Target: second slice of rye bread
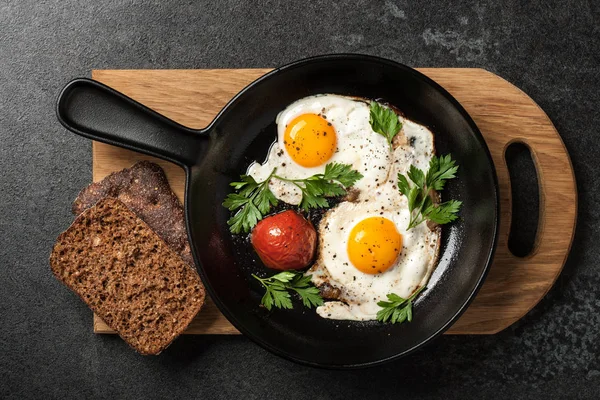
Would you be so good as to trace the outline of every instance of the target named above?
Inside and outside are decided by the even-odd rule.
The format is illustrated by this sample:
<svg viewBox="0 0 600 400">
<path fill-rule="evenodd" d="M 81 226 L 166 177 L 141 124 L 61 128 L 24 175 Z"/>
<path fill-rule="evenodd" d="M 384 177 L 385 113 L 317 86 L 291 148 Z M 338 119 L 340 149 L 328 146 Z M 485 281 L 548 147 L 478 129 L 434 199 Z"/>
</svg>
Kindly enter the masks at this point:
<svg viewBox="0 0 600 400">
<path fill-rule="evenodd" d="M 199 311 L 204 301 L 205 292 L 195 268 L 183 261 L 179 255 L 166 245 L 156 233 L 121 202 L 113 198 L 104 198 L 78 216 L 70 227 L 59 236 L 51 254 L 50 263 L 54 275 L 82 298 L 84 302 L 128 343 L 142 354 L 157 354 L 170 344 L 175 337 L 182 333 Z"/>
<path fill-rule="evenodd" d="M 99 182 L 92 183 L 81 191 L 72 206 L 72 212 L 77 216 L 104 197 L 111 197 L 119 199 L 153 229 L 163 240 L 187 262 L 192 266 L 194 265 L 186 230 L 183 209 L 178 199 L 172 191 L 162 168 L 156 164 L 148 161 L 141 161 L 128 168 L 112 173 Z"/>
</svg>

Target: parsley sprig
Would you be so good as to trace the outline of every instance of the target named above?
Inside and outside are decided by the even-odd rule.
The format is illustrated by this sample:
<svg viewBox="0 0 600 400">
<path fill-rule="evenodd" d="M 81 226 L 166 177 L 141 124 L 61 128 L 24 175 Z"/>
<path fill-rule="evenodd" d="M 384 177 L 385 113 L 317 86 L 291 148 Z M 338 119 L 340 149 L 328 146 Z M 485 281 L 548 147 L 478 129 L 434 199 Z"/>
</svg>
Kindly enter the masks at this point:
<svg viewBox="0 0 600 400">
<path fill-rule="evenodd" d="M 390 108 L 373 101 L 370 104 L 370 124 L 374 132 L 378 133 L 386 138 L 391 150 L 392 148 L 392 143 L 393 139 L 400 131 L 402 127 L 402 123 L 396 113 Z"/>
<path fill-rule="evenodd" d="M 376 315 L 377 320 L 382 322 L 401 323 L 405 321 L 412 322 L 412 301 L 426 288 L 422 286 L 407 299 L 405 299 L 393 293 L 387 295 L 388 301 L 380 301 L 376 304 L 382 308 Z"/>
<path fill-rule="evenodd" d="M 341 196 L 346 194 L 346 188 L 353 186 L 353 184 L 364 176 L 357 171 L 352 169 L 351 164 L 331 163 L 326 165 L 325 170 L 323 174 L 316 174 L 310 177 L 303 179 L 289 179 L 275 175 L 275 178 L 292 183 L 302 191 L 302 200 L 300 206 L 306 211 L 312 208 L 323 208 L 330 207 L 326 197 L 334 197 Z"/>
<path fill-rule="evenodd" d="M 399 191 L 408 198 L 408 205 L 411 216 L 407 231 L 415 227 L 426 220 L 432 221 L 438 224 L 445 224 L 453 221 L 457 218 L 457 214 L 460 209 L 462 201 L 452 200 L 436 205 L 433 201 L 430 195 L 432 190 L 441 191 L 444 187 L 447 180 L 455 178 L 458 167 L 449 155 L 439 157 L 433 156 L 430 162 L 429 169 L 426 174 L 421 170 L 411 165 L 407 174 L 413 184 L 409 184 L 408 178 L 401 174 L 398 174 L 398 183 Z"/>
<path fill-rule="evenodd" d="M 319 293 L 319 289 L 312 285 L 311 280 L 311 275 L 305 275 L 301 272 L 289 271 L 285 271 L 267 278 L 261 278 L 253 274 L 251 275 L 260 282 L 265 287 L 266 291 L 260 302 L 270 311 L 274 305 L 277 308 L 292 309 L 293 307 L 289 290 L 295 291 L 301 298 L 304 305 L 309 308 L 313 306 L 317 307 L 323 304 L 323 300 Z"/>
<path fill-rule="evenodd" d="M 269 183 L 273 178 L 292 183 L 300 189 L 302 194 L 301 208 L 307 211 L 312 208 L 324 208 L 330 206 L 326 198 L 345 195 L 347 188 L 353 186 L 355 182 L 364 177 L 357 171 L 352 169 L 352 165 L 337 163 L 331 163 L 326 165 L 324 173 L 316 174 L 304 179 L 289 179 L 276 174 L 277 169 L 275 167 L 268 178 L 261 182 L 257 182 L 254 178 L 248 175 L 242 175 L 239 182 L 233 182 L 229 185 L 239 192 L 229 194 L 222 205 L 231 211 L 240 210 L 227 221 L 232 233 L 249 232 L 258 222 L 270 210 L 271 206 L 275 206 L 279 203 L 269 188 Z"/>
</svg>

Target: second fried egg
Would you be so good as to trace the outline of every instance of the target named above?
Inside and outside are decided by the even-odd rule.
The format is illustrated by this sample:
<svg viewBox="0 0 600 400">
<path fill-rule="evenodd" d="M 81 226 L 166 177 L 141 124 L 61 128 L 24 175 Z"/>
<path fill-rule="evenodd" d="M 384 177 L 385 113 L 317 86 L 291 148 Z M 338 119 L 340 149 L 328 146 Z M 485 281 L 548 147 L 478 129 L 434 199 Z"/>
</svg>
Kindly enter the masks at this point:
<svg viewBox="0 0 600 400">
<path fill-rule="evenodd" d="M 437 255 L 439 234 L 429 229 L 426 224 L 421 224 L 406 232 L 410 216 L 405 199 L 397 198 L 398 202 L 391 203 L 374 201 L 357 203 L 345 202 L 328 212 L 321 222 L 319 232 L 320 240 L 319 257 L 316 263 L 308 272 L 317 287 L 326 284 L 339 290 L 337 301 L 329 301 L 317 309 L 318 314 L 326 318 L 356 320 L 374 320 L 378 309 L 377 302 L 385 299 L 387 294 L 394 293 L 406 298 L 428 280 Z"/>
</svg>

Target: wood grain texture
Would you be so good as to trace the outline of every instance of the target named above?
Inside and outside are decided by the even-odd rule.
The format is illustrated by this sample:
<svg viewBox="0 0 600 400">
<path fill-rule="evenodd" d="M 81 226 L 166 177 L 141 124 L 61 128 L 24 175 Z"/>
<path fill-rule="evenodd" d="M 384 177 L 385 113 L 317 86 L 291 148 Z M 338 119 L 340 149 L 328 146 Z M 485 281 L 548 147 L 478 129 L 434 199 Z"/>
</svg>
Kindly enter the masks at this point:
<svg viewBox="0 0 600 400">
<path fill-rule="evenodd" d="M 493 334 L 505 329 L 527 313 L 550 289 L 562 269 L 570 248 L 574 232 L 577 208 L 577 195 L 572 166 L 563 142 L 548 117 L 534 101 L 516 87 L 499 77 L 482 69 L 426 69 L 418 69 L 443 86 L 465 107 L 480 129 L 490 149 L 498 175 L 500 188 L 501 210 L 500 234 L 493 264 L 484 285 L 473 302 L 462 316 L 446 333 L 453 334 Z M 195 128 L 205 127 L 226 103 L 243 87 L 269 70 L 265 69 L 234 70 L 97 70 L 92 73 L 93 78 L 106 84 L 182 124 Z M 507 247 L 511 220 L 510 180 L 504 157 L 507 146 L 514 142 L 522 142 L 530 148 L 537 169 L 540 188 L 540 216 L 536 243 L 531 254 L 523 259 L 512 255 Z M 138 160 L 147 159 L 155 161 L 164 168 L 170 183 L 177 195 L 182 199 L 184 178 L 183 170 L 173 164 L 109 145 L 93 142 L 93 179 L 98 181 L 111 172 L 130 166 Z M 220 313 L 210 300 L 186 332 L 190 334 L 239 334 Z M 112 332 L 99 318 L 94 317 L 94 331 L 101 334 Z"/>
</svg>

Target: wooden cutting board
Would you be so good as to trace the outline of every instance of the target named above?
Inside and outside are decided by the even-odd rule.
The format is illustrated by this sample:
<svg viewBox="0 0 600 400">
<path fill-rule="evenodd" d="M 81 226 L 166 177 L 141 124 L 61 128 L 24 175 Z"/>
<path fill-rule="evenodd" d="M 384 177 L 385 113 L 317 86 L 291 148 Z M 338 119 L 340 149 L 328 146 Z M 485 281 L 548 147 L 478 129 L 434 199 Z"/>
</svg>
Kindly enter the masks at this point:
<svg viewBox="0 0 600 400">
<path fill-rule="evenodd" d="M 531 98 L 510 83 L 491 73 L 481 69 L 436 69 L 424 68 L 419 70 L 443 86 L 465 107 L 480 129 L 490 149 L 498 175 L 501 201 L 501 219 L 498 245 L 492 267 L 482 288 L 465 313 L 446 333 L 453 334 L 494 334 L 511 325 L 535 306 L 551 287 L 562 269 L 570 249 L 575 227 L 577 204 L 576 188 L 572 166 L 563 142 L 548 117 Z M 270 69 L 239 69 L 235 70 L 96 70 L 91 73 L 93 78 L 108 85 L 176 121 L 191 128 L 201 128 L 207 125 L 224 105 L 240 90 Z M 537 169 L 540 194 L 540 212 L 536 243 L 531 254 L 523 258 L 512 255 L 507 245 L 511 221 L 511 193 L 509 176 L 504 157 L 506 147 L 513 142 L 522 142 L 530 148 Z M 182 200 L 184 187 L 184 171 L 173 164 L 137 153 L 100 143 L 93 142 L 93 180 L 100 180 L 110 173 L 129 166 L 142 159 L 153 160 L 163 167 L 174 191 Z M 225 319 L 210 299 L 187 330 L 187 334 L 235 334 L 240 333 Z M 114 333 L 95 315 L 94 320 L 94 333 Z"/>
</svg>

